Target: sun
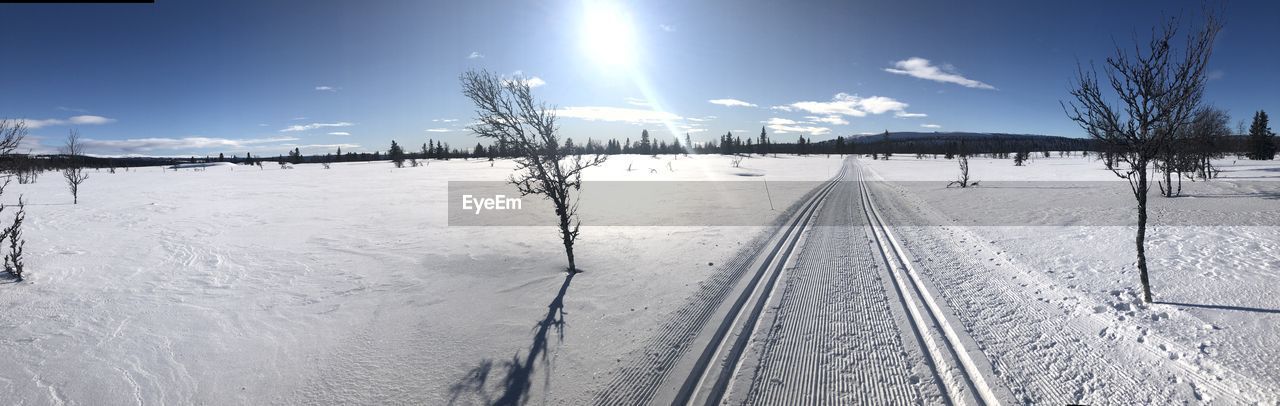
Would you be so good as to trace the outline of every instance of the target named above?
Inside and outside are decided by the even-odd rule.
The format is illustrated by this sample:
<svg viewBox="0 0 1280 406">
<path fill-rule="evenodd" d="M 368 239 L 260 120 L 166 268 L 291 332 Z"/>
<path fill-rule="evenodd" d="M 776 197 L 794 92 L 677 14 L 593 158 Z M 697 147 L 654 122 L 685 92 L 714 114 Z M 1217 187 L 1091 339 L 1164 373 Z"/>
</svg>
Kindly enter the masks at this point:
<svg viewBox="0 0 1280 406">
<path fill-rule="evenodd" d="M 606 67 L 615 67 L 629 65 L 635 60 L 636 48 L 634 30 L 629 13 L 619 3 L 609 0 L 587 0 L 584 4 L 583 22 L 580 37 L 583 49 L 589 59 Z"/>
</svg>

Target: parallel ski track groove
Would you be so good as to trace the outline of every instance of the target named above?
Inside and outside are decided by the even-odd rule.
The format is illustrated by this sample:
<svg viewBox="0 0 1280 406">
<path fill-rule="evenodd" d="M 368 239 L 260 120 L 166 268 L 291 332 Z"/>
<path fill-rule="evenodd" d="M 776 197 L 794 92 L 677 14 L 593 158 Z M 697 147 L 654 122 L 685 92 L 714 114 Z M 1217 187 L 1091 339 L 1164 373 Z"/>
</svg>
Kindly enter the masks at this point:
<svg viewBox="0 0 1280 406">
<path fill-rule="evenodd" d="M 745 403 L 774 405 L 779 404 L 918 404 L 924 402 L 917 383 L 912 381 L 898 326 L 868 241 L 863 240 L 862 228 L 866 226 L 855 214 L 855 207 L 862 204 L 850 182 L 845 181 L 826 201 L 818 216 L 822 218 L 806 237 L 794 267 L 787 270 L 786 284 L 779 295 L 777 316 L 772 327 L 763 333 L 766 337 L 760 352 L 760 365 L 752 376 Z"/>
<path fill-rule="evenodd" d="M 970 399 L 982 404 L 999 405 L 1000 401 L 995 396 L 986 379 L 971 358 L 956 332 L 946 318 L 933 296 L 924 286 L 919 276 L 914 270 L 905 252 L 882 219 L 865 184 L 863 174 L 860 167 L 858 179 L 860 195 L 863 202 L 863 209 L 876 241 L 900 294 L 907 306 L 911 321 L 919 332 L 924 333 L 924 340 L 931 363 L 946 387 L 945 393 L 950 397 L 951 403 L 964 404 Z M 943 339 L 935 340 L 933 336 L 934 325 Z M 973 397 L 965 396 L 967 391 Z M 950 365 L 954 362 L 960 365 Z"/>
<path fill-rule="evenodd" d="M 688 344 L 709 321 L 714 312 L 728 298 L 735 283 L 749 271 L 750 265 L 760 258 L 758 254 L 738 256 L 728 262 L 725 267 L 729 271 L 711 275 L 690 301 L 691 303 L 677 311 L 675 317 L 661 328 L 665 332 L 654 338 L 644 349 L 644 356 L 634 364 L 620 369 L 603 391 L 596 395 L 593 405 L 649 404 L 661 388 L 661 384 L 684 353 L 689 349 Z M 801 222 L 812 215 L 813 210 L 838 180 L 833 179 L 821 186 L 805 200 L 794 205 L 792 211 L 798 213 L 784 223 L 789 225 L 762 239 L 767 243 L 775 236 L 782 235 L 769 251 L 767 259 L 754 273 L 755 279 L 741 295 L 735 308 L 722 323 L 711 343 L 721 343 L 725 329 L 730 325 L 745 301 L 777 258 L 779 251 L 798 236 Z M 692 374 L 701 377 L 711 360 L 699 361 Z M 701 358 L 706 359 L 716 349 L 709 348 L 704 350 Z M 687 384 L 681 391 L 689 389 Z"/>
<path fill-rule="evenodd" d="M 674 404 L 689 404 L 696 401 L 702 391 L 706 391 L 706 404 L 719 404 L 727 392 L 747 346 L 775 286 L 788 260 L 794 253 L 804 231 L 822 203 L 844 175 L 843 168 L 832 181 L 828 181 L 793 221 L 787 232 L 758 272 L 756 278 L 739 297 L 715 334 L 677 395 Z M 709 387 L 705 387 L 706 375 L 716 360 L 725 363 Z M 729 329 L 736 325 L 741 316 L 744 323 L 736 336 L 730 339 Z M 748 314 L 742 316 L 741 311 L 754 296 Z M 759 285 L 759 279 L 768 278 L 764 285 Z M 784 245 L 785 249 L 780 256 L 775 255 Z M 726 357 L 720 355 L 727 351 Z"/>
</svg>

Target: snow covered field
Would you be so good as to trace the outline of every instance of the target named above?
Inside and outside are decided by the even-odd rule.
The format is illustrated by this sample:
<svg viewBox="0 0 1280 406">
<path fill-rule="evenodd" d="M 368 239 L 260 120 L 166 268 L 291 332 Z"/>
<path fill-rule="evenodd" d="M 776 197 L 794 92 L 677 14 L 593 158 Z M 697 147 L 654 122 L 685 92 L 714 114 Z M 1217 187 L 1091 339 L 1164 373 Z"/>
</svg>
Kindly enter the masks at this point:
<svg viewBox="0 0 1280 406">
<path fill-rule="evenodd" d="M 576 252 L 583 273 L 566 279 L 564 255 L 554 227 L 450 226 L 449 181 L 502 181 L 511 171 L 508 161 L 433 161 L 426 167 L 394 169 L 387 162 L 297 166 L 293 169 L 216 166 L 200 170 L 151 168 L 91 174 L 74 206 L 60 178 L 47 173 L 35 185 L 12 185 L 5 203 L 27 196 L 28 282 L 0 285 L 0 397 L 28 404 L 490 403 L 526 396 L 531 404 L 588 404 L 687 306 L 712 276 L 777 227 L 771 225 L 697 226 L 674 219 L 724 208 L 780 218 L 818 183 L 840 172 L 841 157 L 754 157 L 733 168 L 727 156 L 616 156 L 586 174 L 587 181 L 770 181 L 774 211 L 762 200 L 723 203 L 706 194 L 662 210 L 677 226 L 585 226 Z M 1276 402 L 1280 385 L 1280 228 L 1277 223 L 1280 164 L 1223 161 L 1221 180 L 1184 185 L 1185 198 L 1150 198 L 1169 224 L 1155 227 L 1149 242 L 1156 305 L 1137 302 L 1127 186 L 1096 161 L 1071 157 L 1040 158 L 1021 168 L 1006 160 L 972 159 L 976 189 L 945 189 L 956 172 L 955 161 L 896 156 L 889 161 L 862 159 L 877 203 L 939 298 L 990 362 L 991 379 L 1021 403 Z M 797 262 L 822 264 L 842 274 L 791 271 L 799 287 L 827 277 L 858 281 L 860 289 L 879 289 L 880 277 L 867 277 L 873 263 L 801 255 Z M 845 230 L 813 241 L 861 241 L 862 233 Z M 857 204 L 857 194 L 849 188 L 826 204 Z M 803 302 L 816 309 L 850 303 Z"/>
<path fill-rule="evenodd" d="M 550 358 L 523 365 L 537 337 L 536 328 L 565 282 L 563 251 L 553 227 L 448 227 L 445 206 L 448 180 L 503 181 L 510 172 L 510 161 L 433 161 L 426 167 L 395 169 L 387 162 L 299 166 L 295 169 L 231 167 L 173 171 L 156 167 L 92 173 L 74 206 L 60 177 L 47 173 L 34 185 L 13 185 L 3 197 L 12 204 L 20 193 L 27 198 L 28 282 L 0 285 L 0 372 L 0 398 L 33 404 L 168 403 L 242 404 L 283 403 L 446 403 L 456 394 L 458 403 L 478 403 L 483 393 L 463 390 L 470 372 L 492 364 L 492 384 L 500 384 L 509 360 L 527 369 L 531 400 L 581 402 L 597 374 L 613 366 L 697 287 L 698 281 L 766 227 L 585 227 L 578 247 L 579 274 L 564 295 L 563 326 L 547 335 Z M 671 157 L 618 156 L 587 174 L 587 180 L 754 180 L 757 173 L 779 181 L 818 181 L 827 179 L 839 158 L 754 158 L 733 169 L 727 157 L 713 156 Z M 781 209 L 803 194 L 776 190 L 772 198 Z"/>
<path fill-rule="evenodd" d="M 1071 324 L 1106 339 L 1100 345 L 1125 349 L 1115 356 L 1147 369 L 1149 389 L 1181 391 L 1165 398 L 1093 375 L 1079 379 L 1080 392 L 1053 395 L 1049 385 L 1025 383 L 1025 399 L 1044 402 L 1083 401 L 1088 403 L 1114 401 L 1120 387 L 1126 399 L 1146 401 L 1206 401 L 1226 393 L 1240 397 L 1216 398 L 1224 403 L 1275 402 L 1280 386 L 1280 301 L 1276 294 L 1280 276 L 1280 166 L 1273 162 L 1221 160 L 1222 176 L 1211 182 L 1184 183 L 1184 197 L 1166 198 L 1151 194 L 1154 228 L 1147 235 L 1155 305 L 1141 305 L 1134 262 L 1134 205 L 1126 183 L 1089 158 L 1054 156 L 1015 168 L 1009 160 L 972 159 L 972 177 L 983 185 L 969 190 L 943 187 L 958 173 L 955 161 L 897 157 L 888 161 L 863 161 L 876 172 L 887 192 L 924 207 L 937 217 L 929 224 L 902 224 L 908 245 L 944 240 L 965 258 L 922 260 L 955 262 L 937 269 L 985 269 L 950 278 L 938 272 L 934 283 L 956 303 L 979 303 L 980 291 L 1011 288 L 1049 305 Z M 1099 368 L 1076 360 L 1057 359 L 1046 349 L 1022 366 L 1012 361 L 1004 365 L 1007 375 L 1036 375 L 1030 364 L 1048 364 L 1062 372 L 1072 365 Z M 963 288 L 963 279 L 1008 278 L 1015 283 L 989 283 Z M 1040 338 L 1017 343 L 1021 345 L 1051 345 L 1056 341 Z M 917 246 L 917 255 L 927 258 L 931 249 Z M 1163 360 L 1128 355 L 1148 352 Z M 1206 390 L 1204 381 L 1221 387 L 1217 392 Z M 1200 376 L 1203 382 L 1188 381 L 1188 376 Z M 1072 378 L 1058 376 L 1057 381 L 1072 382 Z M 1069 328 L 1056 335 L 1071 336 Z M 998 352 L 994 342 L 987 351 Z M 1061 356 L 1082 358 L 1080 353 Z"/>
</svg>

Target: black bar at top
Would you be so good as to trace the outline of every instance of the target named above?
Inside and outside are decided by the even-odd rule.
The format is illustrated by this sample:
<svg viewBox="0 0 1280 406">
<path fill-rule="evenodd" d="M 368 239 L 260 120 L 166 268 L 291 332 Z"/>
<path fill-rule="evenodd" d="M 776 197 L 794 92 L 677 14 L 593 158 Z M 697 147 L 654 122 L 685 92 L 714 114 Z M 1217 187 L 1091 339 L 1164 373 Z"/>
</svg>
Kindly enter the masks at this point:
<svg viewBox="0 0 1280 406">
<path fill-rule="evenodd" d="M 0 0 L 0 4 L 14 3 L 27 4 L 110 4 L 114 3 L 125 4 L 154 4 L 156 0 Z"/>
</svg>

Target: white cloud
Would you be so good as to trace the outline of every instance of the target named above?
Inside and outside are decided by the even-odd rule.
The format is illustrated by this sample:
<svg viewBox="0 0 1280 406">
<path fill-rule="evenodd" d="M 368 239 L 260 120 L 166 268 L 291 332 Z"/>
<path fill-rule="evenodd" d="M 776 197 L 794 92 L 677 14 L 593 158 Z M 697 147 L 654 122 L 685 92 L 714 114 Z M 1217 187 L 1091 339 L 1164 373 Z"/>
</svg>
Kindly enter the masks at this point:
<svg viewBox="0 0 1280 406">
<path fill-rule="evenodd" d="M 444 122 L 446 123 L 451 122 L 455 122 L 459 120 L 457 119 L 432 119 L 432 122 Z"/>
<path fill-rule="evenodd" d="M 757 105 L 755 104 L 736 99 L 728 98 L 723 99 L 716 99 L 708 100 L 709 103 L 730 107 L 757 107 Z"/>
<path fill-rule="evenodd" d="M 801 126 L 773 125 L 769 125 L 768 128 L 779 134 L 788 133 L 805 133 L 813 135 L 821 135 L 829 133 L 831 129 L 823 127 Z"/>
<path fill-rule="evenodd" d="M 840 116 L 836 115 L 831 115 L 829 116 L 820 117 L 816 116 L 806 116 L 806 120 L 807 119 L 814 123 L 824 123 L 834 125 L 846 125 L 850 123 Z"/>
<path fill-rule="evenodd" d="M 347 127 L 355 124 L 348 122 L 337 122 L 335 123 L 314 123 L 303 125 L 293 125 L 280 130 L 280 132 L 288 132 L 307 131 L 321 128 L 332 127 Z"/>
<path fill-rule="evenodd" d="M 481 59 L 485 57 L 486 56 L 477 51 L 472 51 L 467 58 L 470 59 Z"/>
<path fill-rule="evenodd" d="M 345 136 L 347 136 L 352 135 L 348 132 L 329 132 L 328 135 Z"/>
<path fill-rule="evenodd" d="M 874 96 L 865 98 L 841 92 L 833 96 L 832 100 L 827 102 L 805 101 L 793 103 L 786 107 L 792 109 L 829 117 L 840 115 L 858 117 L 863 117 L 869 114 L 881 114 L 892 111 L 901 112 L 910 105 L 891 98 L 882 96 Z M 775 110 L 792 111 L 784 108 L 777 108 L 783 106 L 774 106 Z"/>
<path fill-rule="evenodd" d="M 910 113 L 903 111 L 899 111 L 895 113 L 895 117 L 902 118 L 920 118 L 927 117 L 927 114 L 921 113 Z"/>
<path fill-rule="evenodd" d="M 289 137 L 279 137 L 256 139 L 237 139 L 198 137 L 187 137 L 183 138 L 145 138 L 114 140 L 85 139 L 84 141 L 87 151 L 101 153 L 143 153 L 158 150 L 187 150 L 212 148 L 241 149 L 253 145 L 297 140 L 297 138 Z"/>
<path fill-rule="evenodd" d="M 673 25 L 663 24 L 659 24 L 658 26 L 662 31 L 667 32 L 672 32 L 676 31 L 676 27 Z"/>
<path fill-rule="evenodd" d="M 793 107 L 782 105 L 778 105 L 780 106 L 774 106 L 770 107 L 771 109 L 776 110 L 789 112 L 793 111 Z"/>
<path fill-rule="evenodd" d="M 522 73 L 521 69 L 516 71 L 511 74 L 515 78 L 519 78 L 523 79 L 526 84 L 531 88 L 535 88 L 540 87 L 546 85 L 546 82 L 542 79 L 540 77 L 531 75 L 527 76 Z M 509 79 L 503 81 L 509 83 Z"/>
<path fill-rule="evenodd" d="M 337 148 L 352 149 L 358 148 L 361 146 L 358 144 L 337 143 L 339 144 L 320 144 L 298 145 L 294 145 L 303 151 L 312 150 L 332 150 Z"/>
<path fill-rule="evenodd" d="M 613 107 L 591 106 L 564 107 L 555 112 L 561 117 L 582 119 L 592 121 L 610 121 L 634 123 L 651 123 L 681 120 L 680 116 L 669 112 L 640 109 Z"/>
<path fill-rule="evenodd" d="M 423 131 L 430 132 L 441 133 L 455 131 L 447 128 L 430 128 Z"/>
<path fill-rule="evenodd" d="M 71 124 L 84 125 L 99 125 L 112 123 L 116 121 L 115 119 L 100 116 L 90 115 L 81 115 L 79 116 L 74 116 L 68 119 Z"/>
<path fill-rule="evenodd" d="M 921 124 L 920 126 L 924 128 L 928 128 L 935 129 L 941 128 L 941 126 L 936 124 Z"/>
<path fill-rule="evenodd" d="M 84 113 L 89 113 L 89 111 L 85 109 L 80 108 L 76 108 L 61 106 L 57 106 L 57 110 L 73 112 Z"/>
<path fill-rule="evenodd" d="M 825 127 L 805 126 L 800 122 L 789 119 L 775 117 L 765 121 L 767 127 L 775 133 L 806 133 L 816 135 L 822 135 L 830 132 L 830 129 Z"/>
<path fill-rule="evenodd" d="M 320 91 L 336 92 L 341 88 L 329 86 L 317 86 L 316 85 L 315 90 Z"/>
<path fill-rule="evenodd" d="M 625 100 L 628 104 L 639 106 L 644 106 L 646 107 L 652 105 L 647 99 L 643 99 L 631 97 L 626 97 Z"/>
<path fill-rule="evenodd" d="M 908 59 L 896 62 L 895 61 L 894 68 L 885 68 L 884 71 L 892 73 L 906 75 L 918 78 L 940 82 L 957 84 L 965 87 L 995 90 L 994 86 L 975 80 L 969 79 L 957 73 L 949 66 L 945 66 L 941 68 L 932 65 L 929 60 L 917 57 L 913 57 Z"/>
<path fill-rule="evenodd" d="M 36 129 L 51 126 L 74 125 L 102 125 L 116 122 L 116 119 L 93 115 L 81 115 L 63 119 L 21 119 L 18 121 L 23 121 L 28 129 Z"/>
</svg>

